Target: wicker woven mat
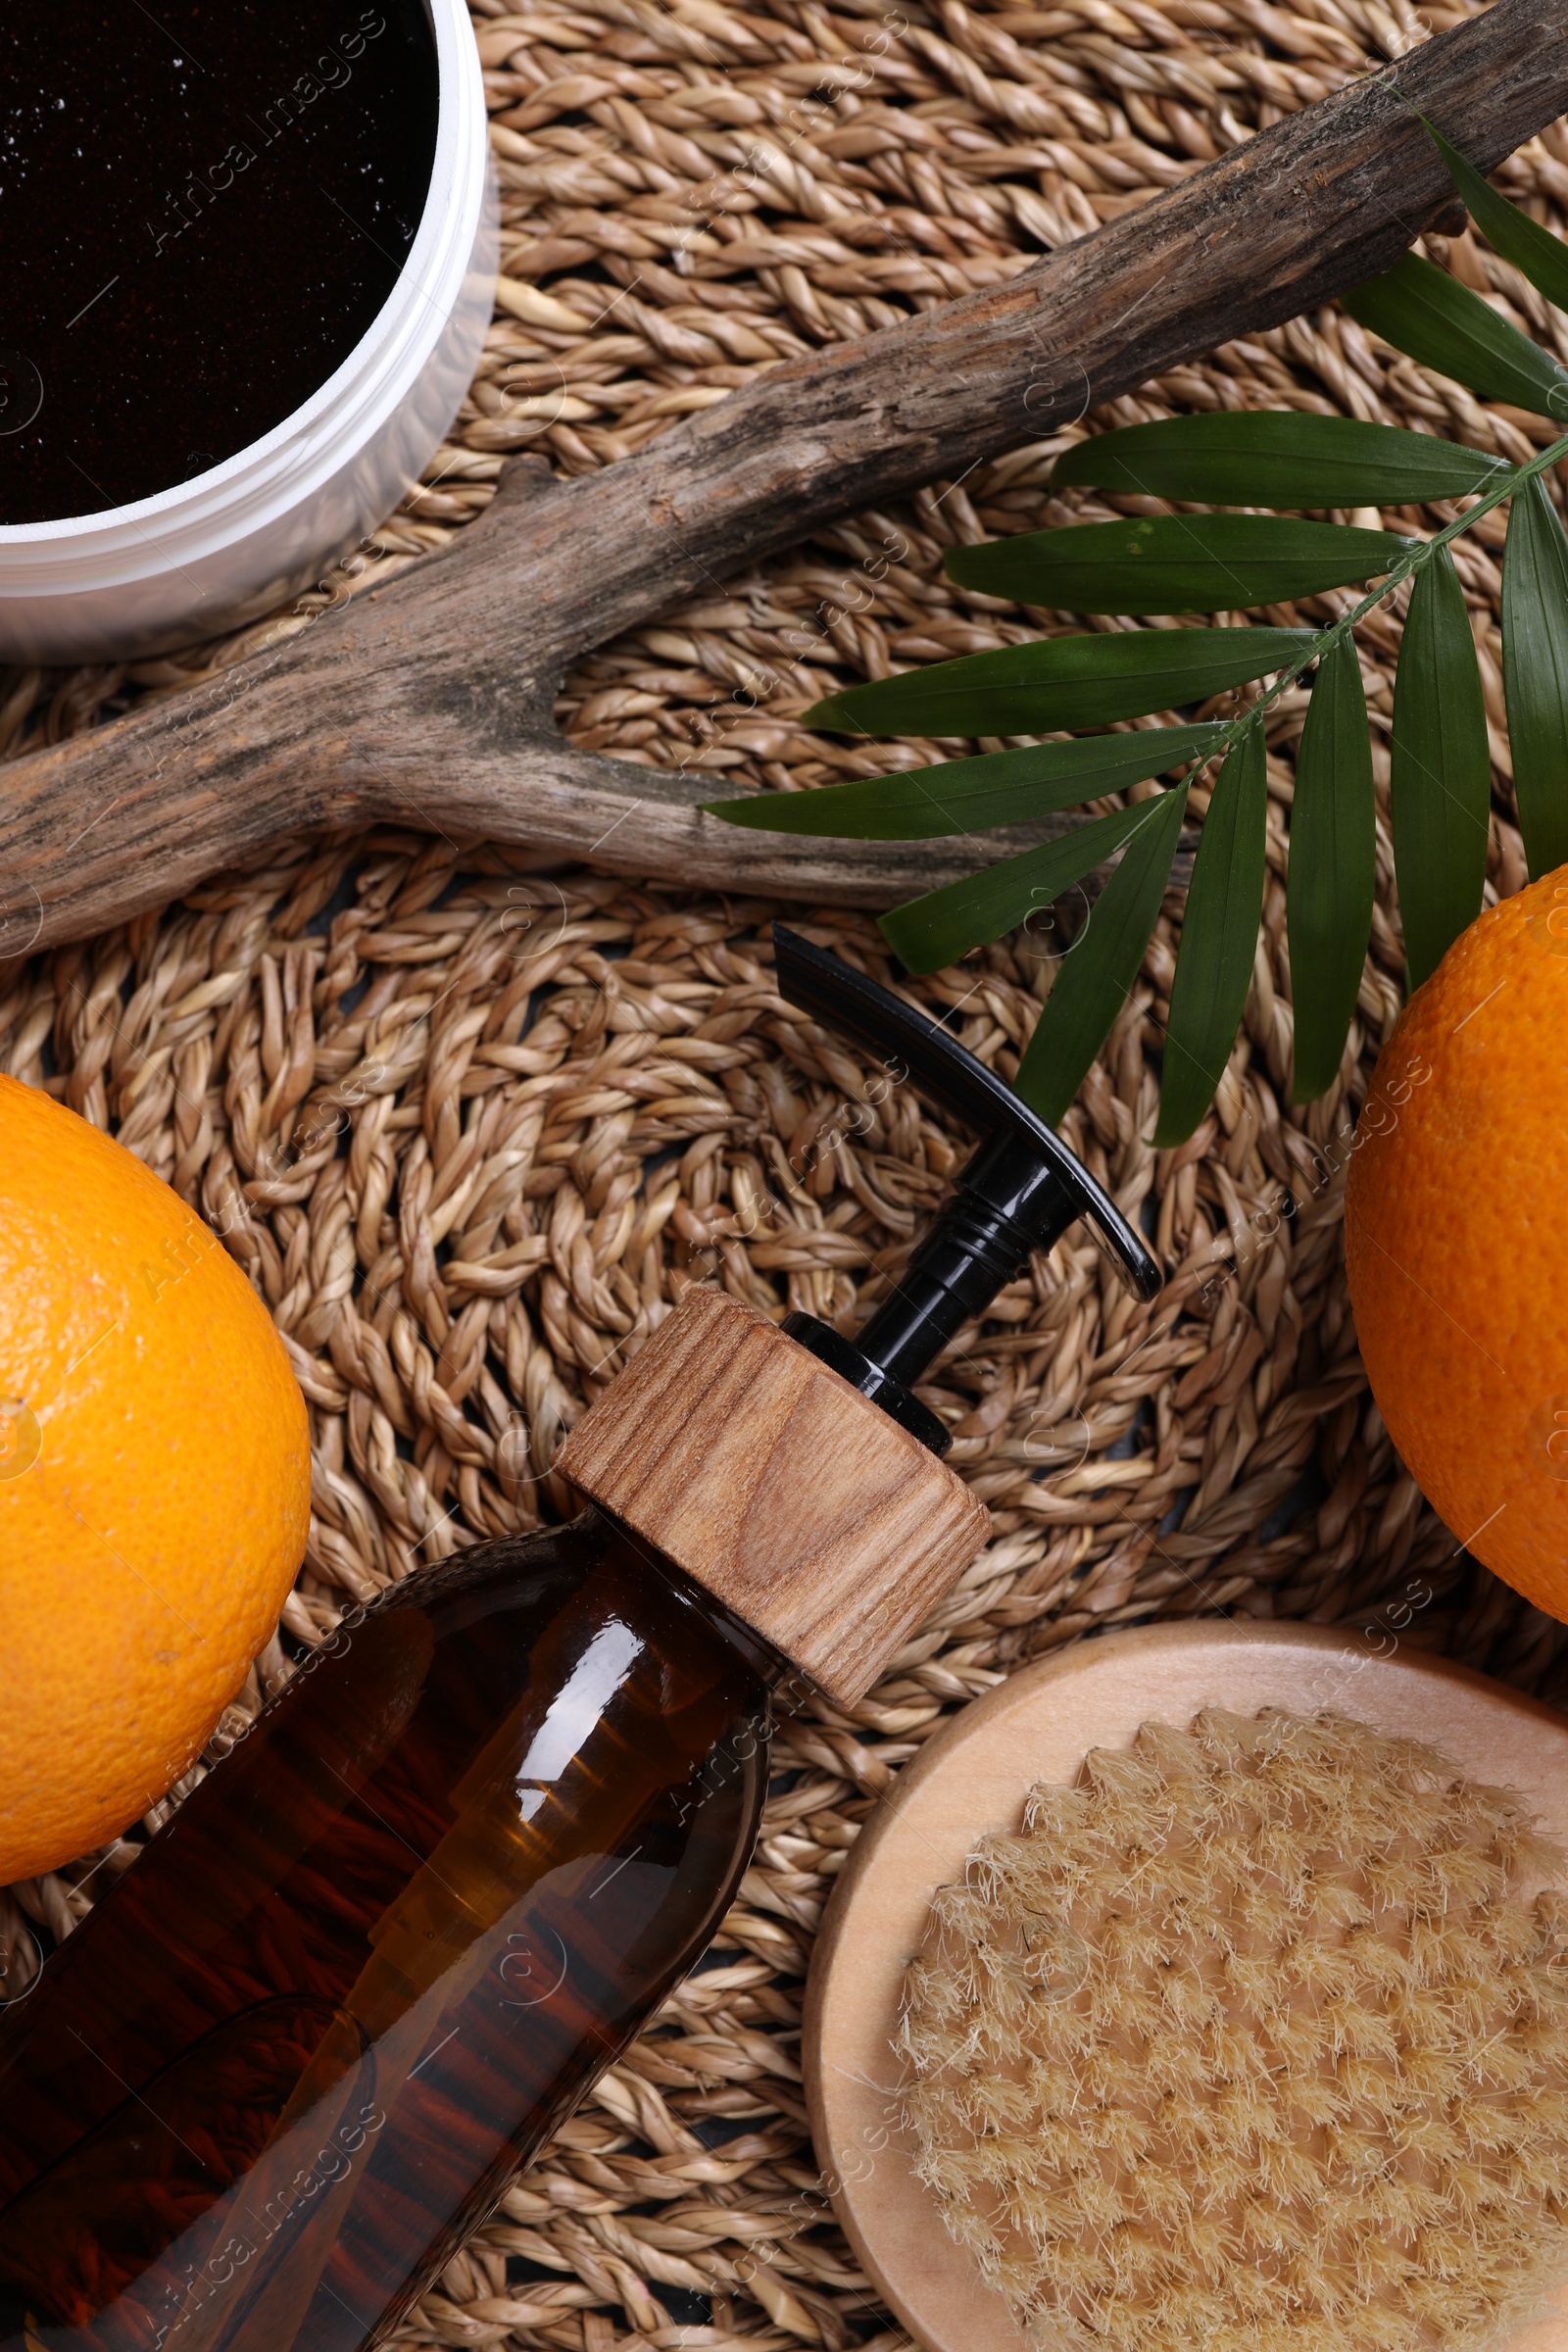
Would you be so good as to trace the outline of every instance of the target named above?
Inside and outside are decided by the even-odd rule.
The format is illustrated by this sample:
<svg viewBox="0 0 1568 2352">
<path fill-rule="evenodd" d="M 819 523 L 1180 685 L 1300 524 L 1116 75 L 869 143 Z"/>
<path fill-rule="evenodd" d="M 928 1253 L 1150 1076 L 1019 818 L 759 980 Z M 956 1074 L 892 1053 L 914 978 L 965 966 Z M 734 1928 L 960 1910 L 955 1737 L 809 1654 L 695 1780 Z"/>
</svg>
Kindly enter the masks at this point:
<svg viewBox="0 0 1568 2352">
<path fill-rule="evenodd" d="M 770 988 L 764 907 L 565 870 L 473 845 L 384 834 L 310 842 L 124 930 L 0 972 L 0 1059 L 110 1129 L 222 1225 L 274 1311 L 312 1404 L 319 1468 L 309 1565 L 241 1703 L 249 1709 L 347 1602 L 462 1544 L 560 1513 L 556 1438 L 690 1280 L 837 1318 L 876 1294 L 965 1145 L 903 1091 L 868 1106 L 860 1065 L 781 1007 Z M 831 2223 L 804 2122 L 797 2056 L 801 1986 L 822 1902 L 869 1808 L 930 1731 L 1017 1663 L 1102 1627 L 1200 1611 L 1308 1618 L 1452 1653 L 1547 1696 L 1561 1689 L 1565 1633 L 1477 1569 L 1426 1508 L 1390 1447 L 1357 1359 L 1338 1243 L 1345 1128 L 1400 998 L 1386 830 L 1352 1084 L 1304 1117 L 1285 1107 L 1291 1020 L 1283 920 L 1284 826 L 1300 698 L 1286 698 L 1271 737 L 1270 880 L 1252 1002 L 1213 1117 L 1176 1153 L 1150 1151 L 1170 921 L 1066 1132 L 1162 1250 L 1171 1275 L 1152 1310 L 1135 1312 L 1078 1233 L 960 1340 L 931 1390 L 957 1431 L 954 1457 L 998 1514 L 999 1540 L 860 1708 L 817 1707 L 783 1728 L 764 1841 L 715 1953 L 449 2271 L 407 2331 L 419 2341 L 608 2348 L 898 2342 Z M 486 504 L 505 451 L 537 444 L 566 472 L 606 464 L 777 360 L 995 280 L 1452 19 L 1393 0 L 1070 0 L 1050 8 L 716 0 L 474 0 L 506 204 L 503 303 L 473 396 L 422 488 L 319 597 L 345 597 L 457 530 Z M 584 662 L 561 706 L 575 737 L 633 760 L 691 761 L 782 790 L 823 781 L 862 758 L 802 734 L 793 716 L 824 684 L 1021 635 L 1017 612 L 942 582 L 943 545 L 1056 517 L 1044 484 L 1055 443 L 1015 452 L 895 512 L 851 521 Z M 1389 357 L 1330 311 L 1176 372 L 1094 422 L 1250 403 L 1420 422 L 1518 455 L 1534 427 Z M 110 671 L 0 675 L 0 748 L 16 755 L 304 624 L 294 612 L 185 658 Z M 980 1055 L 1010 1075 L 1050 977 L 1050 937 L 1009 941 L 921 988 Z M 65 1935 L 89 1904 L 85 1862 L 1 1895 L 0 1931 Z M 1500 717 L 1494 548 L 1458 545 L 1493 716 Z M 1504 180 L 1560 225 L 1568 144 L 1560 128 L 1514 159 Z M 1489 888 L 1515 889 L 1524 873 L 1500 741 Z M 869 919 L 830 915 L 813 932 L 885 971 Z M 1519 291 L 1466 237 L 1435 250 L 1472 284 Z M 1384 796 L 1390 679 L 1370 695 Z"/>
</svg>

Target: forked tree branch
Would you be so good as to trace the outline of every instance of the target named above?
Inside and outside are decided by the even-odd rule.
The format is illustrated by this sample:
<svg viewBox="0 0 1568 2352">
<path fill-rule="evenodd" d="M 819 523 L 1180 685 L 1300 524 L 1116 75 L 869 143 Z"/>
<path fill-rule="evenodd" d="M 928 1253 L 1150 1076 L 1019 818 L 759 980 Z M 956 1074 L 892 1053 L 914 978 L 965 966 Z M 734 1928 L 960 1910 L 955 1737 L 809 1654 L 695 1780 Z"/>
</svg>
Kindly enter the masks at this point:
<svg viewBox="0 0 1568 2352">
<path fill-rule="evenodd" d="M 1387 70 L 1273 126 L 1175 187 L 997 286 L 858 341 L 795 361 L 602 472 L 561 483 L 525 463 L 510 468 L 494 506 L 448 550 L 320 618 L 297 639 L 181 696 L 19 762 L 0 774 L 0 956 L 89 932 L 158 905 L 278 837 L 309 827 L 377 821 L 556 849 L 636 875 L 832 903 L 882 906 L 1023 844 L 1024 832 L 921 844 L 818 843 L 729 827 L 697 810 L 716 780 L 618 762 L 567 747 L 553 725 L 553 698 L 564 666 L 589 650 L 832 518 L 964 469 L 1238 334 L 1274 325 L 1388 268 L 1453 192 L 1414 111 L 1419 107 L 1485 170 L 1568 110 L 1568 0 L 1501 0 Z"/>
</svg>

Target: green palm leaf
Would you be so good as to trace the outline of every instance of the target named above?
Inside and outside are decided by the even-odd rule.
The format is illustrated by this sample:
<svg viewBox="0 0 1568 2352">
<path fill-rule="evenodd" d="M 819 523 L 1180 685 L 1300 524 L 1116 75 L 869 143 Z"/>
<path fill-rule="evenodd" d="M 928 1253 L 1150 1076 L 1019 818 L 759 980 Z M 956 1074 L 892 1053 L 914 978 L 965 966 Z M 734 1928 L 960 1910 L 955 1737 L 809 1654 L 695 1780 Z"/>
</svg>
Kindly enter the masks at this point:
<svg viewBox="0 0 1568 2352">
<path fill-rule="evenodd" d="M 1396 684 L 1391 751 L 1391 793 L 1396 869 L 1411 988 L 1428 978 L 1453 941 L 1480 910 L 1485 874 L 1490 806 L 1490 759 L 1479 668 L 1461 588 L 1446 547 L 1441 549 L 1418 575 L 1410 603 Z"/>
<path fill-rule="evenodd" d="M 1338 641 L 1319 665 L 1297 760 L 1288 879 L 1288 931 L 1295 1026 L 1294 1102 L 1307 1102 L 1327 1091 L 1337 1076 L 1362 975 L 1375 894 L 1375 797 L 1366 709 L 1355 646 L 1348 636 Z"/>
<path fill-rule="evenodd" d="M 1015 1084 L 1019 1095 L 1052 1125 L 1060 1121 L 1099 1052 L 1134 981 L 1159 913 L 1187 800 L 1184 784 L 1142 805 L 1148 818 L 1131 837 L 1119 862 L 1061 965 L 1020 1065 Z"/>
<path fill-rule="evenodd" d="M 1299 661 L 1317 641 L 1312 631 L 1255 628 L 1150 630 L 1057 637 L 1012 646 L 851 688 L 826 698 L 805 713 L 805 723 L 845 732 L 972 736 L 1076 729 L 1186 706 Z"/>
<path fill-rule="evenodd" d="M 1267 796 L 1265 744 L 1261 724 L 1253 724 L 1241 737 L 1224 762 L 1205 817 L 1189 891 L 1171 1001 L 1155 1144 L 1160 1149 L 1185 1142 L 1202 1117 L 1225 1069 L 1247 1003 L 1262 905 Z"/>
<path fill-rule="evenodd" d="M 759 792 L 704 805 L 707 811 L 731 823 L 784 833 L 862 840 L 908 840 L 940 838 L 1031 819 L 1110 794 L 1207 754 L 1226 734 L 1222 723 L 1206 722 L 1068 740 L 969 758 L 799 793 Z"/>
<path fill-rule="evenodd" d="M 1502 570 L 1502 653 L 1507 714 L 1518 812 L 1531 875 L 1535 879 L 1568 861 L 1568 540 L 1540 477 L 1533 477 L 1512 501 Z"/>
<path fill-rule="evenodd" d="M 1250 515 L 1149 516 L 1030 533 L 950 551 L 944 562 L 949 576 L 961 585 L 1050 610 L 1126 615 L 1164 614 L 1251 608 L 1285 602 L 1385 573 L 1416 543 L 1396 535 L 1304 520 Z"/>
<path fill-rule="evenodd" d="M 1439 151 L 1471 217 L 1496 251 L 1514 265 L 1550 303 L 1568 310 L 1568 246 L 1495 190 L 1423 117 L 1423 122 Z"/>
<path fill-rule="evenodd" d="M 1539 415 L 1568 416 L 1568 373 L 1537 345 L 1498 316 L 1481 297 L 1422 258 L 1406 253 L 1394 270 L 1341 299 L 1350 315 L 1399 351 L 1462 384 L 1484 398 L 1504 401 Z"/>
<path fill-rule="evenodd" d="M 1075 827 L 1072 832 L 908 903 L 880 919 L 879 926 L 904 964 L 914 973 L 926 973 L 956 962 L 976 946 L 993 941 L 1039 913 L 1108 858 L 1148 819 L 1149 802 Z"/>
<path fill-rule="evenodd" d="M 1298 763 L 1288 894 L 1298 1102 L 1333 1086 L 1357 1000 L 1374 904 L 1376 838 L 1371 754 L 1353 627 L 1413 574 L 1394 703 L 1391 753 L 1395 854 L 1410 984 L 1420 985 L 1482 905 L 1490 807 L 1490 754 L 1479 664 L 1448 540 L 1511 498 L 1503 579 L 1503 662 L 1520 814 L 1533 873 L 1568 863 L 1568 542 L 1540 472 L 1421 432 L 1286 409 L 1177 417 L 1084 439 L 1058 459 L 1052 481 L 1197 508 L 1386 509 L 1477 498 L 1433 543 L 1281 514 L 1137 514 L 953 549 L 945 567 L 960 586 L 1047 611 L 1133 618 L 1260 611 L 1370 581 L 1373 590 L 1330 629 L 1148 627 L 1049 637 L 846 689 L 805 712 L 807 723 L 850 733 L 971 737 L 1079 735 L 800 795 L 754 794 L 708 804 L 725 821 L 788 833 L 869 840 L 933 839 L 1033 820 L 1226 752 L 1199 848 L 1175 971 L 1156 1143 L 1168 1147 L 1193 1133 L 1224 1070 L 1247 1003 L 1264 882 L 1268 779 L 1260 710 L 1231 721 L 1082 734 L 1194 707 L 1251 680 L 1274 678 L 1265 705 L 1318 663 Z M 1114 855 L 1118 861 L 1061 966 L 1019 1071 L 1017 1089 L 1050 1119 L 1060 1119 L 1118 1013 L 1157 920 L 1192 779 L 922 897 L 882 919 L 885 934 L 911 970 L 930 971 L 1002 935 Z M 1568 418 L 1568 370 L 1462 283 L 1410 255 L 1348 298 L 1349 313 L 1393 347 L 1487 398 Z M 1568 310 L 1568 247 L 1511 205 L 1429 123 L 1427 127 L 1481 229 L 1537 289 Z"/>
<path fill-rule="evenodd" d="M 1281 411 L 1196 415 L 1125 428 L 1079 442 L 1056 462 L 1052 485 L 1087 484 L 1125 494 L 1139 493 L 1204 504 L 1290 508 L 1341 508 L 1417 504 L 1483 491 L 1509 470 L 1502 460 L 1415 432 L 1364 421 Z"/>
</svg>

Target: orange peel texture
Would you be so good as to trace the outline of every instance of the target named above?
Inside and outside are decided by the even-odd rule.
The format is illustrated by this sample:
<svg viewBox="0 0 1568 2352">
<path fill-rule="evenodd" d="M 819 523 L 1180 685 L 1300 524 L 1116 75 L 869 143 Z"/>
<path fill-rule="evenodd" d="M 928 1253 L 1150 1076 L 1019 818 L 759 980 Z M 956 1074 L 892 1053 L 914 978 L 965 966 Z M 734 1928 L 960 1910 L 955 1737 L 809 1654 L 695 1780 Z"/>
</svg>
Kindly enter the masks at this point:
<svg viewBox="0 0 1568 2352">
<path fill-rule="evenodd" d="M 311 1451 L 305 1403 L 268 1311 L 212 1230 L 129 1152 L 40 1091 L 0 1076 L 0 1884 L 44 1871 L 121 1832 L 186 1771 L 271 1631 L 303 1554 L 308 1519 Z"/>
<path fill-rule="evenodd" d="M 1420 1488 L 1461 1544 L 1543 1611 L 1568 1621 L 1568 866 L 1480 916 L 1411 1001 L 1379 1062 L 1357 1127 L 1346 1194 L 1347 1265 L 1358 1338 L 1374 1395 L 1394 1442 Z"/>
</svg>

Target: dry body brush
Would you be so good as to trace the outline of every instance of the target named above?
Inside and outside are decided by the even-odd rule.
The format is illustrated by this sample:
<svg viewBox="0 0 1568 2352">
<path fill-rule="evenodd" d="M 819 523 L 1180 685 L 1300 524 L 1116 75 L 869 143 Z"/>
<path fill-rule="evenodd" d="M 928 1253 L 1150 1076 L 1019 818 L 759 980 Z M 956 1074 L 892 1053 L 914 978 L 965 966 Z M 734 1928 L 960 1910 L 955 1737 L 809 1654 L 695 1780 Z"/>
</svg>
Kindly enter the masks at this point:
<svg viewBox="0 0 1568 2352">
<path fill-rule="evenodd" d="M 934 1903 L 929 1936 L 906 1979 L 903 2120 L 945 2219 L 1037 2346 L 1138 2352 L 1474 2352 L 1532 2311 L 1568 2259 L 1568 1903 L 1540 1886 L 1563 1867 L 1510 1792 L 1470 1784 L 1435 1751 L 1341 1720 L 1206 1713 L 1184 1732 L 1150 1723 L 1128 1752 L 1091 1751 L 1075 1788 L 1037 1788 L 1019 1834 L 989 1837 Z"/>
</svg>

